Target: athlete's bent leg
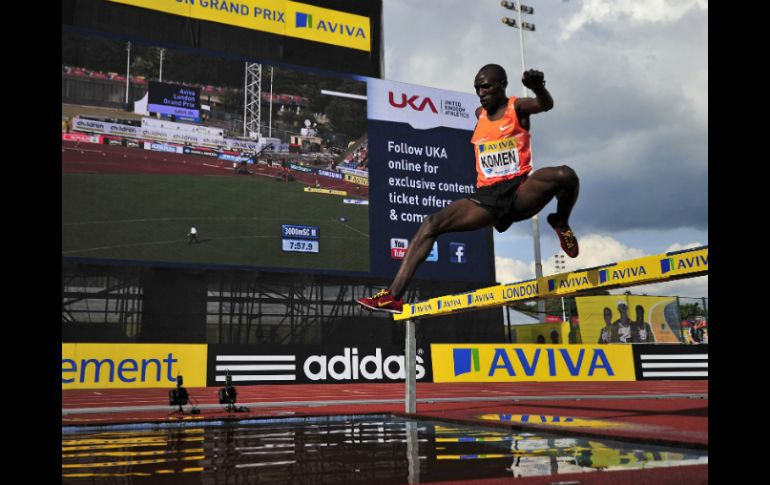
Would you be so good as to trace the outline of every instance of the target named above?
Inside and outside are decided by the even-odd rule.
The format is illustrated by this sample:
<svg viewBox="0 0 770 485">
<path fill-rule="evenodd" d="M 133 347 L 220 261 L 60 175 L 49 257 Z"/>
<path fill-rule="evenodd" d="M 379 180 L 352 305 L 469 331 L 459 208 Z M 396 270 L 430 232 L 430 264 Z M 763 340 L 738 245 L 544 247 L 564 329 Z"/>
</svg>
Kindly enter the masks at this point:
<svg viewBox="0 0 770 485">
<path fill-rule="evenodd" d="M 555 196 L 557 200 L 557 211 L 547 217 L 547 221 L 554 229 L 558 236 L 562 247 L 569 256 L 574 257 L 578 255 L 578 248 L 577 241 L 569 226 L 569 218 L 579 195 L 579 180 L 574 170 L 567 166 L 547 167 L 535 171 L 522 184 L 517 194 L 515 205 L 516 210 L 525 218 L 529 218 L 540 212 Z"/>
<path fill-rule="evenodd" d="M 486 227 L 494 223 L 494 218 L 490 212 L 467 199 L 461 199 L 454 202 L 440 211 L 427 217 L 423 222 L 415 235 L 410 242 L 408 250 L 394 279 L 389 288 L 390 293 L 400 300 L 406 288 L 420 264 L 425 260 L 438 236 L 444 233 L 470 231 Z"/>
</svg>

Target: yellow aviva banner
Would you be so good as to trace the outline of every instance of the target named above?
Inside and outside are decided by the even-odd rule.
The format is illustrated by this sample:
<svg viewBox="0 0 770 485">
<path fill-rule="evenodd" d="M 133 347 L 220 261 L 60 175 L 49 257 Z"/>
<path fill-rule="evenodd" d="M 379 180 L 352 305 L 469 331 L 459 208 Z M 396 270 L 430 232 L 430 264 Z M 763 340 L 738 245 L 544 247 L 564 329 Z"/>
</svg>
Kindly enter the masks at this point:
<svg viewBox="0 0 770 485">
<path fill-rule="evenodd" d="M 185 387 L 206 387 L 207 345 L 203 344 L 105 344 L 83 343 L 62 343 L 62 389 L 152 388 L 170 388 L 176 386 L 176 376 L 182 374 Z"/>
<path fill-rule="evenodd" d="M 215 22 L 255 30 L 366 51 L 371 51 L 371 30 L 369 17 L 323 8 L 285 0 L 246 0 L 236 1 L 214 0 L 107 0 L 109 1 L 186 17 Z"/>
<path fill-rule="evenodd" d="M 335 195 L 346 196 L 348 192 L 343 191 L 328 189 L 322 189 L 309 187 L 305 187 L 303 190 L 306 192 L 318 193 L 331 195 Z"/>
<path fill-rule="evenodd" d="M 635 381 L 635 371 L 631 346 L 570 345 L 504 344 L 432 344 L 431 347 L 434 382 L 550 382 L 605 381 Z"/>
<path fill-rule="evenodd" d="M 344 176 L 345 181 L 361 185 L 368 186 L 369 184 L 369 180 L 368 178 L 346 173 Z"/>
<path fill-rule="evenodd" d="M 679 343 L 681 339 L 681 324 L 676 299 L 671 297 L 636 296 L 622 295 L 577 297 L 576 301 L 580 320 L 580 332 L 583 344 L 632 343 Z"/>
</svg>

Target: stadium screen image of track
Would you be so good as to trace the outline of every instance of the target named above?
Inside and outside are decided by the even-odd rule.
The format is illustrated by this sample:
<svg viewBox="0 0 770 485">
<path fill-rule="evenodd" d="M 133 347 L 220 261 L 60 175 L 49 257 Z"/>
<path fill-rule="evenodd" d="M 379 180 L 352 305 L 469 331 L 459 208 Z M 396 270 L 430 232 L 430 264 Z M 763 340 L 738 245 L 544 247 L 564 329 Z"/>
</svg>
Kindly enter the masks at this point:
<svg viewBox="0 0 770 485">
<path fill-rule="evenodd" d="M 322 75 L 303 69 L 262 65 L 262 90 L 249 99 L 262 102 L 259 126 L 243 132 L 245 63 L 185 50 L 164 49 L 161 83 L 157 81 L 160 71 L 160 48 L 132 43 L 129 100 L 126 107 L 126 43 L 64 30 L 62 34 L 62 258 L 80 259 L 280 269 L 287 268 L 363 273 L 370 271 L 366 83 L 340 75 Z M 179 99 L 185 109 L 198 108 L 198 121 L 164 115 L 152 106 L 159 92 L 162 99 Z M 316 228 L 314 238 L 283 233 L 284 226 Z"/>
</svg>

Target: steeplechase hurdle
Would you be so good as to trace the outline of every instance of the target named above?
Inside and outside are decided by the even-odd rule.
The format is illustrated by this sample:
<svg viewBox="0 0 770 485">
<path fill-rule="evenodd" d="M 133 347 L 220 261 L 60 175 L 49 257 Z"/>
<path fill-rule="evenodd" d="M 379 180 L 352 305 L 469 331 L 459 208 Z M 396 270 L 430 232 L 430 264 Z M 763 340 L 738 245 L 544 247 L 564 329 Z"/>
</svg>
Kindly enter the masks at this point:
<svg viewBox="0 0 770 485">
<path fill-rule="evenodd" d="M 406 379 L 405 413 L 416 413 L 416 346 L 415 329 L 417 320 L 458 313 L 505 306 L 511 303 L 546 298 L 573 296 L 595 289 L 613 289 L 701 276 L 708 274 L 708 245 L 695 248 L 640 258 L 508 284 L 494 286 L 463 293 L 439 297 L 412 304 L 405 304 L 402 313 L 393 315 L 394 321 L 405 321 L 406 329 L 405 349 Z"/>
</svg>

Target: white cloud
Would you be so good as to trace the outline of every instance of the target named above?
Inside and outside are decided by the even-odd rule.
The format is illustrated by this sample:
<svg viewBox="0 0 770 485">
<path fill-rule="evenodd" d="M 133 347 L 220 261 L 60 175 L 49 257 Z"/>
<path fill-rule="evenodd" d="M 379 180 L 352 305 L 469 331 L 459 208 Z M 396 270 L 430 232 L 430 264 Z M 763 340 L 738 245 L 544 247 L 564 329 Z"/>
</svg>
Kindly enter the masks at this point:
<svg viewBox="0 0 770 485">
<path fill-rule="evenodd" d="M 580 253 L 577 258 L 564 257 L 567 272 L 632 259 L 639 258 L 645 256 L 645 252 L 641 249 L 630 247 L 625 245 L 612 237 L 598 234 L 588 234 L 579 238 Z M 549 259 L 543 262 L 543 267 L 544 274 L 555 274 L 555 256 L 551 256 Z"/>
<path fill-rule="evenodd" d="M 664 252 L 671 252 L 678 251 L 686 249 L 690 249 L 702 246 L 704 246 L 704 244 L 700 242 L 691 242 L 683 245 L 679 243 L 675 243 L 669 246 Z"/>
<path fill-rule="evenodd" d="M 642 23 L 669 23 L 679 21 L 690 9 L 708 10 L 707 0 L 585 0 L 580 11 L 567 20 L 561 35 L 562 40 L 566 40 L 587 24 L 597 23 L 602 24 L 621 20 L 625 22 L 630 20 Z"/>
<path fill-rule="evenodd" d="M 533 262 L 529 264 L 523 261 L 505 257 L 495 256 L 496 272 L 497 281 L 505 284 L 530 279 L 534 277 L 534 264 Z"/>
</svg>

